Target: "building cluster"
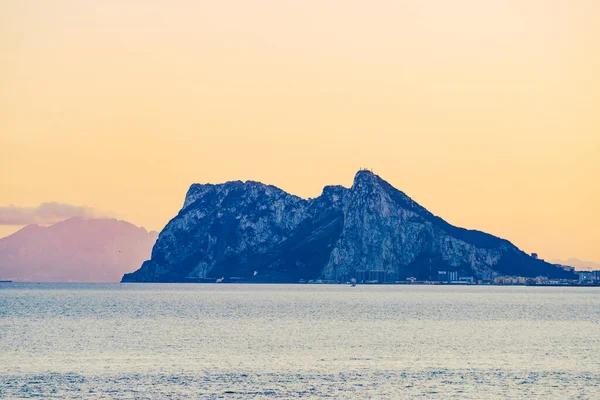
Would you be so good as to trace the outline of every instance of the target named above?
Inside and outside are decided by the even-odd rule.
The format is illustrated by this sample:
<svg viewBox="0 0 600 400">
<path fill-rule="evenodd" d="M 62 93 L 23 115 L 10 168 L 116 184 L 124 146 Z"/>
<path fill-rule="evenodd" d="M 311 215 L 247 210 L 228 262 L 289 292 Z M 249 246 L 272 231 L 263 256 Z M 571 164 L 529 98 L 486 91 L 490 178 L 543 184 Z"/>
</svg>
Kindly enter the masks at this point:
<svg viewBox="0 0 600 400">
<path fill-rule="evenodd" d="M 406 278 L 406 280 L 399 281 L 397 274 L 384 270 L 356 270 L 354 278 L 357 283 L 370 284 L 385 283 L 408 284 L 454 284 L 505 285 L 559 286 L 570 285 L 600 285 L 600 270 L 594 271 L 578 271 L 579 276 L 579 280 L 559 279 L 550 279 L 544 276 L 533 277 L 511 276 L 498 276 L 491 280 L 478 280 L 473 276 L 459 276 L 458 271 L 442 270 L 438 270 L 436 275 L 432 276 L 429 280 L 420 281 L 415 278 Z M 337 283 L 334 281 L 308 281 L 318 283 Z M 568 267 L 570 271 L 572 267 Z"/>
<path fill-rule="evenodd" d="M 394 277 L 389 274 L 384 270 L 357 270 L 355 274 L 355 278 L 357 282 L 362 283 L 382 283 L 386 282 L 395 281 L 395 277 Z"/>
<path fill-rule="evenodd" d="M 477 282 L 473 276 L 464 276 L 459 277 L 457 271 L 438 271 L 436 276 L 432 277 L 432 280 L 424 281 L 419 281 L 415 278 L 408 278 L 402 281 L 398 281 L 398 275 L 389 271 L 381 270 L 357 270 L 354 277 L 357 283 L 387 283 L 408 284 L 412 283 L 445 284 L 475 284 Z"/>
<path fill-rule="evenodd" d="M 550 283 L 557 284 L 561 282 L 549 281 L 547 277 L 541 276 L 534 278 L 518 276 L 499 276 L 494 278 L 493 283 L 495 285 L 544 285 Z"/>
<path fill-rule="evenodd" d="M 457 271 L 438 271 L 437 281 L 441 283 L 452 284 L 474 284 L 475 280 L 473 276 L 465 276 L 459 277 Z"/>
<path fill-rule="evenodd" d="M 589 284 L 596 284 L 600 283 L 600 270 L 596 270 L 594 271 L 578 271 L 579 277 L 579 281 L 580 283 Z"/>
</svg>

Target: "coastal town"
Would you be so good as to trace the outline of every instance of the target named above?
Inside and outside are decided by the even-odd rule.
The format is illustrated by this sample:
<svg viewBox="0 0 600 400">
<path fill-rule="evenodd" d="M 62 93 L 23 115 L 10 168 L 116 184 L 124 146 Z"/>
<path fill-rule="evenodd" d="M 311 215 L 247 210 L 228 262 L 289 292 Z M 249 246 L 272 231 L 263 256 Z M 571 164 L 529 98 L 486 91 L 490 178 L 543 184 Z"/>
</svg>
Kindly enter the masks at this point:
<svg viewBox="0 0 600 400">
<path fill-rule="evenodd" d="M 411 276 L 400 280 L 397 272 L 379 269 L 367 269 L 355 270 L 353 278 L 327 279 L 301 279 L 297 281 L 279 282 L 277 283 L 321 284 L 348 284 L 352 286 L 361 285 L 463 285 L 528 286 L 563 286 L 586 287 L 600 286 L 600 270 L 577 270 L 572 266 L 557 264 L 552 264 L 556 267 L 570 273 L 576 279 L 563 279 L 549 278 L 545 276 L 529 277 L 514 275 L 497 275 L 490 279 L 478 279 L 475 275 L 462 274 L 458 271 L 453 269 L 431 270 L 429 279 L 421 280 Z M 268 279 L 266 274 L 261 274 L 257 271 L 254 271 L 253 277 L 249 279 L 243 277 L 197 278 L 187 278 L 185 282 L 192 283 L 276 283 Z M 533 253 L 531 257 L 538 259 L 537 254 Z"/>
<path fill-rule="evenodd" d="M 465 276 L 461 276 L 458 271 L 446 270 L 439 270 L 426 280 L 419 280 L 413 277 L 402 280 L 395 279 L 394 274 L 391 274 L 384 270 L 360 270 L 356 271 L 355 277 L 349 282 L 344 283 L 359 284 L 409 284 L 432 285 L 501 285 L 524 286 L 600 286 L 600 270 L 578 271 L 573 267 L 559 264 L 554 264 L 555 266 L 575 274 L 578 279 L 550 279 L 544 276 L 531 277 L 515 276 L 497 276 L 492 279 L 477 279 L 473 275 Z M 299 283 L 329 284 L 342 283 L 338 281 L 322 280 L 300 280 Z M 537 254 L 533 253 L 532 256 L 537 259 Z"/>
<path fill-rule="evenodd" d="M 437 275 L 435 279 L 423 280 L 417 280 L 416 278 L 410 277 L 405 280 L 393 280 L 389 278 L 385 271 L 379 270 L 374 270 L 370 271 L 357 271 L 358 278 L 354 278 L 349 282 L 343 282 L 328 280 L 301 280 L 297 283 L 320 284 L 334 284 L 338 283 L 359 284 L 404 284 L 427 285 L 477 285 L 544 286 L 579 286 L 583 287 L 596 286 L 600 286 L 600 270 L 588 271 L 573 271 L 578 277 L 578 279 L 552 279 L 542 276 L 535 277 L 511 276 L 498 276 L 492 279 L 476 279 L 472 276 L 459 276 L 457 271 L 437 271 Z M 225 279 L 220 282 L 234 282 L 235 278 L 229 281 Z"/>
</svg>

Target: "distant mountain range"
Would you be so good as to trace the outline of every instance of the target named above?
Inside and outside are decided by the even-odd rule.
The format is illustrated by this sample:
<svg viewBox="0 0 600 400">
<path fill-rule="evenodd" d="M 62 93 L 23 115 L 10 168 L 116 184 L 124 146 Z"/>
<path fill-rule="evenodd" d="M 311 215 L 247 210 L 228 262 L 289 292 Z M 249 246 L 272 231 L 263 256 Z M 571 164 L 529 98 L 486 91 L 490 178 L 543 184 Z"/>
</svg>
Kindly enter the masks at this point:
<svg viewBox="0 0 600 400">
<path fill-rule="evenodd" d="M 552 263 L 564 265 L 573 267 L 577 270 L 584 270 L 582 271 L 591 270 L 600 270 L 600 264 L 589 261 L 586 261 L 574 258 L 570 258 L 566 260 L 560 260 L 556 259 L 551 261 Z"/>
<path fill-rule="evenodd" d="M 482 279 L 491 279 L 500 275 L 515 275 L 527 277 L 576 278 L 573 273 L 528 255 L 506 240 L 478 231 L 468 230 L 453 226 L 431 213 L 378 176 L 367 170 L 361 170 L 356 174 L 352 187 L 327 186 L 320 197 L 307 200 L 291 195 L 276 187 L 253 181 L 218 184 L 195 184 L 190 187 L 181 210 L 165 227 L 152 250 L 151 259 L 143 263 L 140 269 L 123 277 L 123 282 L 185 282 L 221 278 L 250 282 L 296 282 L 300 280 L 319 279 L 345 282 L 353 278 L 375 279 L 390 281 L 412 277 L 421 280 L 436 279 L 439 271 L 453 271 L 458 276 L 472 276 Z"/>
<path fill-rule="evenodd" d="M 151 249 L 157 238 L 157 232 L 149 232 L 128 222 L 111 219 L 88 219 L 76 217 L 47 227 L 35 225 L 28 225 L 10 236 L 0 239 L 0 280 L 31 281 L 118 282 L 124 273 L 134 270 L 150 255 Z"/>
</svg>

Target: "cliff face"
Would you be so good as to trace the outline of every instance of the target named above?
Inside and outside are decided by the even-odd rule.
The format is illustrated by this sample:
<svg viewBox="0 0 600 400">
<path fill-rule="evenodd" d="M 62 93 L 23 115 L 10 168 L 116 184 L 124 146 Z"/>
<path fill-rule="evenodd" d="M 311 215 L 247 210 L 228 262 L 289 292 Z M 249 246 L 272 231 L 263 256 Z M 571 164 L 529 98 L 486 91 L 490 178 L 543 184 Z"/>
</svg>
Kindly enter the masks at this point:
<svg viewBox="0 0 600 400">
<path fill-rule="evenodd" d="M 245 183 L 238 181 L 217 185 L 192 185 L 187 193 L 183 208 L 176 217 L 171 220 L 159 235 L 157 242 L 152 251 L 151 260 L 145 262 L 138 271 L 124 276 L 123 281 L 168 282 L 178 282 L 187 281 L 191 278 L 201 278 L 218 275 L 222 272 L 228 276 L 247 276 L 254 271 L 248 271 L 249 265 L 256 259 L 292 235 L 295 230 L 305 217 L 309 202 L 272 186 L 250 181 Z"/>
<path fill-rule="evenodd" d="M 435 216 L 375 174 L 363 170 L 358 172 L 350 189 L 339 186 L 327 186 L 319 198 L 304 200 L 274 187 L 255 182 L 230 182 L 218 185 L 192 185 L 187 194 L 182 210 L 161 232 L 149 260 L 137 271 L 123 277 L 123 282 L 184 282 L 206 278 L 235 277 L 257 282 L 296 282 L 301 279 L 322 279 L 346 281 L 365 273 L 360 271 L 384 271 L 386 281 L 415 277 L 419 279 L 436 279 L 438 270 L 458 271 L 460 275 L 471 275 L 486 279 L 499 275 L 570 277 L 569 273 L 550 264 L 532 258 L 507 241 L 484 233 L 455 227 Z"/>
</svg>

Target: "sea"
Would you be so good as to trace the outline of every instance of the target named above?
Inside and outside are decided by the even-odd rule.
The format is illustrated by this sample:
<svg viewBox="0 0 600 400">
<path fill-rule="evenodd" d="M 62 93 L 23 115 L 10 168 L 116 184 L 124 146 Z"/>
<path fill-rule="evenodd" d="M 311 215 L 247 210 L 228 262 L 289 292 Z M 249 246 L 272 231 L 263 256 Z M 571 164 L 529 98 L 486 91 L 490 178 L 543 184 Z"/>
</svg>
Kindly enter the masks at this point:
<svg viewBox="0 0 600 400">
<path fill-rule="evenodd" d="M 600 287 L 451 286 L 431 285 L 358 285 L 156 284 L 0 283 L 0 398 L 111 399 L 179 399 L 362 398 L 385 399 L 421 398 L 444 399 L 600 399 Z"/>
</svg>

